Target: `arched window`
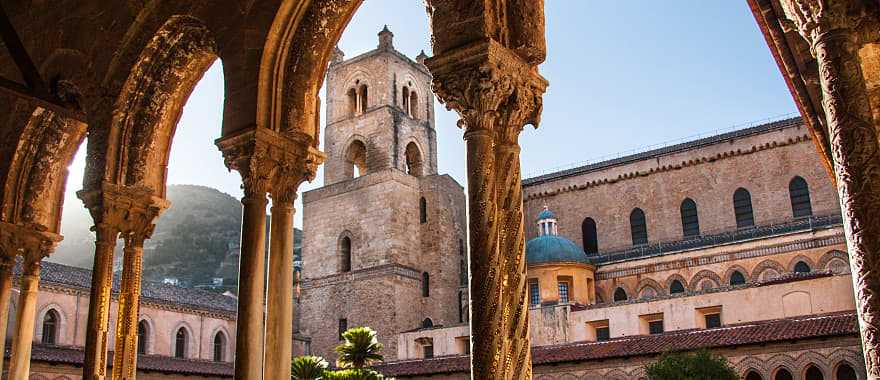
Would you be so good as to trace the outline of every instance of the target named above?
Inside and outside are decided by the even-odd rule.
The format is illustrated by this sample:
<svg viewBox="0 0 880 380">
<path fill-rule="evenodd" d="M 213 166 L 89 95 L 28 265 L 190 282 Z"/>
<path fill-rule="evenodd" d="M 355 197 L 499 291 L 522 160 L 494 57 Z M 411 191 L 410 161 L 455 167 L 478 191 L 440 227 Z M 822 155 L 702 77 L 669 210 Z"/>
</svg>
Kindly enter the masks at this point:
<svg viewBox="0 0 880 380">
<path fill-rule="evenodd" d="M 687 198 L 681 203 L 680 210 L 683 232 L 683 236 L 686 237 L 700 236 L 700 232 L 697 209 L 696 203 L 691 198 Z"/>
<path fill-rule="evenodd" d="M 743 274 L 739 271 L 734 271 L 731 275 L 729 281 L 729 285 L 734 286 L 741 285 L 746 283 L 746 280 Z"/>
<path fill-rule="evenodd" d="M 622 288 L 618 287 L 615 291 L 613 297 L 614 302 L 625 301 L 629 298 L 628 297 L 626 291 Z"/>
<path fill-rule="evenodd" d="M 744 379 L 747 380 L 763 380 L 762 376 L 758 373 L 754 371 L 749 371 L 747 375 L 746 375 Z"/>
<path fill-rule="evenodd" d="M 347 93 L 348 103 L 348 116 L 351 117 L 355 116 L 358 112 L 358 99 L 357 92 L 354 88 L 350 88 Z"/>
<path fill-rule="evenodd" d="M 673 280 L 670 285 L 670 294 L 672 294 L 683 293 L 685 290 L 683 284 L 678 280 Z"/>
<path fill-rule="evenodd" d="M 793 376 L 792 375 L 788 370 L 784 368 L 780 368 L 776 373 L 774 377 L 774 380 L 793 380 Z"/>
<path fill-rule="evenodd" d="M 422 322 L 422 328 L 430 328 L 434 327 L 433 321 L 429 318 L 425 318 Z"/>
<path fill-rule="evenodd" d="M 812 272 L 810 267 L 806 262 L 802 261 L 798 261 L 795 265 L 794 268 L 794 272 L 797 273 L 808 273 Z"/>
<path fill-rule="evenodd" d="M 822 372 L 814 365 L 810 365 L 805 373 L 805 380 L 824 380 L 824 376 Z"/>
<path fill-rule="evenodd" d="M 419 148 L 414 141 L 407 144 L 405 152 L 406 169 L 408 174 L 419 177 L 424 175 L 424 166 L 423 162 L 422 155 Z"/>
<path fill-rule="evenodd" d="M 749 227 L 754 225 L 754 219 L 751 198 L 750 193 L 745 188 L 738 188 L 735 192 L 733 198 L 734 208 L 737 228 Z"/>
<path fill-rule="evenodd" d="M 368 107 L 368 87 L 364 84 L 360 86 L 358 95 L 360 110 L 359 108 L 360 113 L 365 113 Z"/>
<path fill-rule="evenodd" d="M 409 115 L 413 118 L 418 118 L 418 105 L 419 107 L 418 99 L 417 95 L 415 91 L 411 91 L 410 93 L 409 108 Z"/>
<path fill-rule="evenodd" d="M 402 107 L 405 113 L 409 114 L 410 106 L 409 99 L 410 101 L 410 92 L 408 87 L 404 86 L 402 89 Z"/>
<path fill-rule="evenodd" d="M 188 344 L 188 334 L 185 328 L 181 327 L 177 331 L 175 335 L 175 342 L 174 357 L 179 358 L 185 358 Z"/>
<path fill-rule="evenodd" d="M 648 240 L 646 221 L 644 212 L 639 208 L 635 208 L 630 215 L 630 221 L 632 241 L 633 245 L 647 244 Z"/>
<path fill-rule="evenodd" d="M 789 191 L 792 210 L 794 218 L 806 217 L 812 215 L 811 203 L 809 190 L 807 182 L 801 176 L 796 176 L 789 182 Z"/>
<path fill-rule="evenodd" d="M 598 252 L 597 232 L 597 228 L 596 223 L 592 218 L 588 217 L 583 220 L 582 225 L 582 235 L 584 252 L 588 254 L 593 254 Z"/>
<path fill-rule="evenodd" d="M 354 140 L 348 148 L 345 154 L 346 165 L 345 168 L 345 173 L 346 178 L 356 178 L 367 174 L 367 149 L 364 143 L 359 140 Z"/>
<path fill-rule="evenodd" d="M 423 272 L 422 275 L 422 297 L 429 297 L 430 295 L 430 277 L 428 273 L 429 272 Z"/>
<path fill-rule="evenodd" d="M 427 223 L 427 203 L 425 198 L 421 196 L 419 206 L 420 223 L 425 224 L 423 223 Z"/>
<path fill-rule="evenodd" d="M 137 330 L 137 350 L 138 354 L 147 354 L 148 341 L 149 337 L 149 327 L 146 321 L 143 320 L 138 323 Z"/>
<path fill-rule="evenodd" d="M 50 309 L 45 313 L 42 324 L 42 334 L 41 343 L 46 344 L 52 345 L 57 344 L 57 338 L 60 319 L 58 314 L 56 310 Z"/>
<path fill-rule="evenodd" d="M 347 272 L 351 271 L 352 262 L 351 245 L 351 240 L 347 235 L 341 239 L 340 244 L 340 272 Z"/>
<path fill-rule="evenodd" d="M 836 380 L 857 380 L 857 376 L 855 371 L 849 364 L 844 362 L 839 365 L 836 371 Z"/>
<path fill-rule="evenodd" d="M 213 345 L 213 360 L 216 362 L 222 362 L 224 359 L 224 355 L 226 343 L 226 336 L 222 331 L 218 331 L 214 336 Z"/>
</svg>

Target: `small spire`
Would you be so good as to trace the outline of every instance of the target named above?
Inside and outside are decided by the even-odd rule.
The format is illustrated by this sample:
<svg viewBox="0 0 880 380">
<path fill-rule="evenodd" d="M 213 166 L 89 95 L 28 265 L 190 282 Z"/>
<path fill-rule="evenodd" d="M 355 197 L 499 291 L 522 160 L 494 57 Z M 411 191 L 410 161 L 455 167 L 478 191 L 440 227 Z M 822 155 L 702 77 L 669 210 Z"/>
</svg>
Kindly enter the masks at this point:
<svg viewBox="0 0 880 380">
<path fill-rule="evenodd" d="M 331 54 L 330 64 L 335 64 L 340 62 L 344 60 L 344 52 L 336 46 L 333 50 Z"/>
<path fill-rule="evenodd" d="M 424 50 L 420 50 L 422 51 L 416 57 L 416 61 L 420 64 L 424 64 L 425 60 L 429 57 L 425 54 Z"/>
<path fill-rule="evenodd" d="M 393 50 L 393 33 L 391 32 L 386 24 L 383 28 L 378 34 L 379 38 L 379 44 L 378 48 L 382 50 Z"/>
</svg>

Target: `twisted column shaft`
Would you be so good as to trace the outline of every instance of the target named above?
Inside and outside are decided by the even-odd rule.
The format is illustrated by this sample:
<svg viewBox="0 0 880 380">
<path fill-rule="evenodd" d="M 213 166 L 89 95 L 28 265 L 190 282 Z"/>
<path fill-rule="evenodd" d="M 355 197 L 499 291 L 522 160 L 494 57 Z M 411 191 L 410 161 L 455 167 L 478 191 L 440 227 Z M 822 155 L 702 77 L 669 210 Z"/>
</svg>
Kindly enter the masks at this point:
<svg viewBox="0 0 880 380">
<path fill-rule="evenodd" d="M 123 268 L 118 305 L 113 370 L 113 380 L 130 380 L 136 378 L 137 358 L 137 328 L 139 320 L 139 299 L 141 291 L 141 285 L 144 236 L 130 236 L 126 236 L 123 261 Z"/>
<path fill-rule="evenodd" d="M 20 292 L 13 338 L 12 355 L 10 361 L 8 379 L 13 380 L 29 380 L 29 375 L 36 311 L 37 298 L 39 291 L 40 261 L 43 255 L 26 255 L 24 260 L 23 269 L 20 281 Z"/>
<path fill-rule="evenodd" d="M 86 330 L 86 341 L 83 374 L 84 380 L 102 380 L 106 378 L 107 360 L 107 350 L 109 315 L 111 299 L 114 251 L 118 232 L 115 228 L 104 224 L 97 224 L 96 232 L 95 252 L 91 283 L 91 288 Z"/>
</svg>

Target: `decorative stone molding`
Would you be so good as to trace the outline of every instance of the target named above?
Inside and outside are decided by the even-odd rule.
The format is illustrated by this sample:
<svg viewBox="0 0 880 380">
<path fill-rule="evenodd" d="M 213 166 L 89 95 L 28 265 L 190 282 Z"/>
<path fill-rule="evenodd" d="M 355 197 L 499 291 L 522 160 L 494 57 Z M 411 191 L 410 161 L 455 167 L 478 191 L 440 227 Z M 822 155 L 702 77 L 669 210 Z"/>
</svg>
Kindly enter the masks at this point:
<svg viewBox="0 0 880 380">
<path fill-rule="evenodd" d="M 20 255 L 33 262 L 37 262 L 44 257 L 49 255 L 55 248 L 59 242 L 63 239 L 61 235 L 46 231 L 45 228 L 39 225 L 30 225 L 2 222 L 0 222 L 0 256 L 9 257 Z"/>
</svg>

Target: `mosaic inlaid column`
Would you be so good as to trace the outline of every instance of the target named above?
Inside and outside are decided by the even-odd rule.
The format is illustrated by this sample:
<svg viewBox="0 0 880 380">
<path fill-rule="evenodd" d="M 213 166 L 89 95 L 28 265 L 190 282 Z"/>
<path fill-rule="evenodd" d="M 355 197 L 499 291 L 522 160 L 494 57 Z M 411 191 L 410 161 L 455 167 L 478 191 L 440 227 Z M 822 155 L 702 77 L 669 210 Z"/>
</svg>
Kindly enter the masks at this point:
<svg viewBox="0 0 880 380">
<path fill-rule="evenodd" d="M 107 351 L 109 316 L 111 297 L 114 253 L 118 231 L 116 227 L 103 223 L 95 225 L 96 237 L 89 306 L 86 329 L 86 341 L 83 372 L 83 378 L 87 380 L 102 380 L 106 378 L 107 362 Z"/>
<path fill-rule="evenodd" d="M 490 40 L 461 48 L 430 59 L 426 63 L 434 76 L 434 88 L 440 98 L 462 117 L 458 124 L 464 129 L 467 148 L 471 279 L 470 283 L 471 313 L 472 375 L 474 379 L 531 379 L 531 363 L 530 354 L 522 198 L 518 135 L 526 124 L 537 125 L 541 109 L 541 97 L 548 83 L 537 72 L 536 66 L 510 49 Z"/>
<path fill-rule="evenodd" d="M 130 380 L 136 377 L 137 360 L 139 309 L 139 299 L 141 291 L 142 266 L 143 258 L 143 244 L 148 234 L 143 231 L 127 232 L 125 241 L 121 287 L 119 295 L 113 369 L 113 380 Z"/>
<path fill-rule="evenodd" d="M 863 350 L 869 379 L 880 379 L 880 144 L 878 140 L 878 124 L 874 117 L 859 52 L 866 42 L 877 42 L 878 21 L 877 5 L 859 1 L 839 1 L 804 0 L 784 2 L 787 15 L 810 45 L 817 62 L 822 93 L 822 104 L 830 142 L 838 193 L 841 203 L 856 299 Z"/>
</svg>

